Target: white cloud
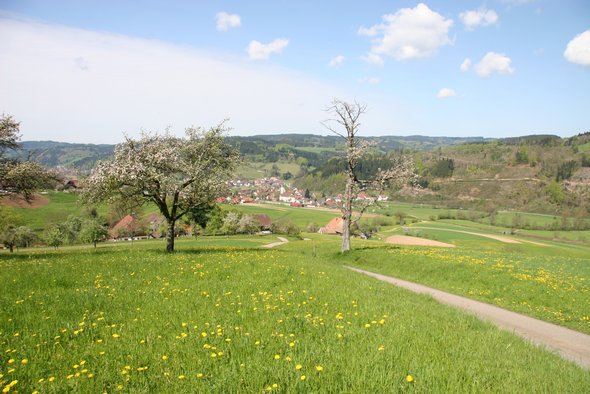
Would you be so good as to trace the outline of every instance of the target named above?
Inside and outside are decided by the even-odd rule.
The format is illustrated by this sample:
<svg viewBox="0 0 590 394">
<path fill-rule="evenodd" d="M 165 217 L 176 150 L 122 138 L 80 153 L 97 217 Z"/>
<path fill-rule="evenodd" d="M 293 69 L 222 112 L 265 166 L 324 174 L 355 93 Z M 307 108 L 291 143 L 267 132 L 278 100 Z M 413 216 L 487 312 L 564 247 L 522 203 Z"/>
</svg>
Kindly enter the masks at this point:
<svg viewBox="0 0 590 394">
<path fill-rule="evenodd" d="M 477 10 L 470 10 L 460 13 L 460 18 L 464 24 L 467 30 L 473 30 L 479 26 L 487 26 L 495 24 L 498 20 L 498 16 L 496 12 L 492 10 L 489 10 L 484 7 Z"/>
<path fill-rule="evenodd" d="M 281 53 L 288 44 L 289 40 L 280 38 L 282 39 L 276 39 L 271 42 L 267 44 L 263 44 L 258 41 L 254 40 L 250 42 L 247 50 L 250 58 L 256 60 L 261 60 L 268 59 L 272 53 Z"/>
<path fill-rule="evenodd" d="M 237 14 L 229 14 L 225 12 L 220 12 L 216 14 L 216 26 L 217 30 L 222 31 L 227 31 L 231 28 L 241 27 L 241 17 Z"/>
<path fill-rule="evenodd" d="M 587 30 L 573 38 L 567 45 L 566 49 L 564 53 L 564 57 L 570 62 L 580 65 L 585 66 L 590 66 L 590 30 Z"/>
<path fill-rule="evenodd" d="M 449 30 L 453 25 L 453 21 L 431 10 L 427 5 L 420 3 L 414 8 L 404 8 L 399 10 L 394 14 L 387 14 L 382 16 L 383 22 L 368 28 L 360 27 L 357 34 L 373 37 L 371 53 L 375 55 L 386 55 L 398 60 L 404 60 L 428 57 L 434 55 L 440 47 L 451 44 L 451 40 L 448 35 Z"/>
<path fill-rule="evenodd" d="M 360 78 L 359 82 L 373 85 L 378 84 L 381 82 L 381 79 L 377 77 L 365 77 L 361 79 Z"/>
<path fill-rule="evenodd" d="M 442 99 L 453 97 L 456 96 L 456 92 L 452 89 L 448 88 L 443 88 L 441 89 L 440 89 L 435 98 Z"/>
<path fill-rule="evenodd" d="M 318 122 L 327 116 L 323 110 L 333 97 L 349 97 L 353 95 L 339 88 L 291 70 L 201 50 L 182 45 L 175 45 L 156 40 L 141 39 L 115 34 L 0 18 L 0 111 L 11 114 L 20 121 L 23 140 L 50 140 L 77 142 L 112 143 L 122 141 L 124 131 L 134 138 L 141 129 L 161 131 L 171 124 L 173 133 L 181 134 L 186 126 L 210 126 L 230 117 L 229 125 L 235 128 L 232 134 L 274 133 L 322 130 Z M 369 116 L 366 123 L 371 124 Z"/>
<path fill-rule="evenodd" d="M 344 63 L 345 57 L 342 55 L 338 55 L 330 60 L 329 65 L 331 67 L 335 67 L 339 66 Z"/>
<path fill-rule="evenodd" d="M 470 70 L 472 62 L 471 61 L 469 58 L 466 58 L 462 63 L 460 67 L 460 70 L 463 72 L 467 72 Z"/>
<path fill-rule="evenodd" d="M 370 52 L 366 54 L 368 55 L 361 57 L 363 58 L 361 59 L 370 64 L 379 66 L 383 66 L 384 64 L 382 57 L 372 52 Z"/>
<path fill-rule="evenodd" d="M 499 54 L 494 52 L 488 52 L 482 59 L 479 63 L 475 65 L 475 71 L 479 76 L 487 78 L 495 73 L 505 75 L 514 73 L 514 69 L 512 66 L 512 62 L 510 58 L 503 54 Z"/>
</svg>

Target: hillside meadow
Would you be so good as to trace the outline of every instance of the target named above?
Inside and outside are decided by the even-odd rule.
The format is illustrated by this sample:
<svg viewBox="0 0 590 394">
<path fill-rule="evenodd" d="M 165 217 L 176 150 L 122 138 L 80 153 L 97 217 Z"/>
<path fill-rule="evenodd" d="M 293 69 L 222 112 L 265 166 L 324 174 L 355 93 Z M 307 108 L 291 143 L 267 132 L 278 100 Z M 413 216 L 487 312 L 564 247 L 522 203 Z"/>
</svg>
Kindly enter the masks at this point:
<svg viewBox="0 0 590 394">
<path fill-rule="evenodd" d="M 354 242 L 355 251 L 344 259 L 338 253 L 338 237 L 311 236 L 313 241 L 294 240 L 276 249 L 262 249 L 258 246 L 276 241 L 275 237 L 208 237 L 178 240 L 176 254 L 166 254 L 160 241 L 121 243 L 90 249 L 42 250 L 0 255 L 0 280 L 6 285 L 0 296 L 0 383 L 6 392 L 212 392 L 510 392 L 585 392 L 590 386 L 590 372 L 477 319 L 429 299 L 345 270 L 341 264 L 352 264 L 387 271 L 393 267 L 407 277 L 420 276 L 425 283 L 440 275 L 457 284 L 462 280 L 453 274 L 463 266 L 480 268 L 483 277 L 495 278 L 485 263 L 473 265 L 458 247 L 451 256 L 431 249 L 385 247 L 377 241 Z M 574 296 L 585 301 L 572 306 L 582 313 L 587 307 L 587 288 Z M 545 269 L 566 270 L 562 259 Z M 518 278 L 503 279 L 511 287 Z M 579 258 L 580 270 L 588 264 Z"/>
</svg>

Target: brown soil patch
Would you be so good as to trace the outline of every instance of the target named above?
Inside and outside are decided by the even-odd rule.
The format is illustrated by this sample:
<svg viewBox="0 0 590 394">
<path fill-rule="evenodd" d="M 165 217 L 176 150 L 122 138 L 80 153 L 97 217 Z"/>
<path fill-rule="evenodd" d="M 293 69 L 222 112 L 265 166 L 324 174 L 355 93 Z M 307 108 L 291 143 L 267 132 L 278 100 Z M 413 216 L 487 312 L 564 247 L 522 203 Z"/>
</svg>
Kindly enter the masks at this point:
<svg viewBox="0 0 590 394">
<path fill-rule="evenodd" d="M 420 246 L 448 247 L 455 247 L 455 245 L 441 242 L 423 238 L 409 236 L 397 235 L 386 238 L 385 242 L 388 243 L 401 245 Z"/>
<path fill-rule="evenodd" d="M 35 194 L 30 202 L 27 202 L 23 197 L 17 196 L 7 196 L 0 199 L 0 203 L 5 206 L 16 208 L 38 208 L 43 206 L 49 203 L 49 199 L 43 195 Z"/>
</svg>

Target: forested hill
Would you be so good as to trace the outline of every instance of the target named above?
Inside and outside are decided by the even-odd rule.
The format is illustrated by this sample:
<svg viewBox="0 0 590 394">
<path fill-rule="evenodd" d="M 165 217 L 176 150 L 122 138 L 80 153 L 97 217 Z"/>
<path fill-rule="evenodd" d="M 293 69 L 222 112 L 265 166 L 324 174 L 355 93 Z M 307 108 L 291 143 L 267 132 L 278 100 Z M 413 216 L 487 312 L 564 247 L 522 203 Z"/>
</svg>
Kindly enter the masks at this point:
<svg viewBox="0 0 590 394">
<path fill-rule="evenodd" d="M 309 134 L 274 134 L 276 135 L 239 136 L 231 136 L 226 138 L 229 143 L 239 148 L 244 157 L 254 157 L 261 161 L 276 161 L 279 155 L 279 151 L 284 152 L 288 151 L 306 157 L 315 164 L 320 164 L 336 154 L 343 146 L 343 140 L 336 136 L 325 136 Z M 84 172 L 92 169 L 97 161 L 110 157 L 114 151 L 115 145 L 111 144 L 86 144 L 49 141 L 24 141 L 22 145 L 23 150 L 11 154 L 22 159 L 30 159 L 48 167 L 63 167 Z M 461 144 L 468 142 L 484 142 L 484 137 L 437 137 L 415 136 L 384 136 L 366 138 L 375 141 L 377 149 L 385 152 L 395 149 L 403 149 L 417 151 L 426 151 L 442 147 Z"/>
</svg>

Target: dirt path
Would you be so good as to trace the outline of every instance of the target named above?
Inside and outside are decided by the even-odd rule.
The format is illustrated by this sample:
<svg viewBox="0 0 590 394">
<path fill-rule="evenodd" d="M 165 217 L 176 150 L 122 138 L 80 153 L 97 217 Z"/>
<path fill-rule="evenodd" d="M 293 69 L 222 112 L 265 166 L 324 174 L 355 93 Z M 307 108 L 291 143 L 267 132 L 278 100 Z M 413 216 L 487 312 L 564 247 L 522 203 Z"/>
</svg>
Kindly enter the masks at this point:
<svg viewBox="0 0 590 394">
<path fill-rule="evenodd" d="M 275 242 L 270 244 L 266 244 L 261 246 L 263 248 L 271 248 L 285 244 L 289 242 L 289 240 L 283 237 L 277 237 L 279 240 L 279 242 Z"/>
<path fill-rule="evenodd" d="M 424 246 L 445 247 L 454 248 L 455 245 L 418 237 L 398 235 L 387 237 L 384 242 L 388 243 L 400 245 L 420 246 Z"/>
<path fill-rule="evenodd" d="M 478 233 L 460 230 L 449 229 L 432 227 L 422 227 L 416 226 L 412 228 L 429 229 L 443 231 L 455 232 L 484 237 L 496 240 L 502 242 L 507 243 L 520 244 L 521 242 L 517 240 L 508 237 L 496 235 Z"/>
<path fill-rule="evenodd" d="M 586 368 L 590 368 L 590 335 L 585 334 L 563 327 L 513 312 L 488 304 L 441 291 L 418 284 L 348 266 L 346 268 L 404 288 L 413 292 L 430 295 L 439 302 L 465 310 L 484 320 L 491 322 L 500 328 L 511 332 L 525 338 L 538 345 L 557 352 L 562 357 Z"/>
</svg>

